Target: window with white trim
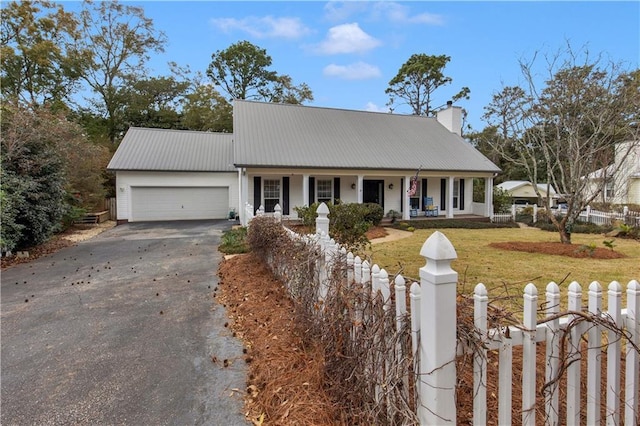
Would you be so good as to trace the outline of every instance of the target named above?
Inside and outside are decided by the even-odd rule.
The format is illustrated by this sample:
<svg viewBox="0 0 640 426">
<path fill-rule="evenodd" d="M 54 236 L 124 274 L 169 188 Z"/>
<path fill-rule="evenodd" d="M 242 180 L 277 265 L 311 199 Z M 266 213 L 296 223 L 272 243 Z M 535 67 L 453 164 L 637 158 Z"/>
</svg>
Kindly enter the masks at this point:
<svg viewBox="0 0 640 426">
<path fill-rule="evenodd" d="M 316 179 L 316 194 L 317 202 L 323 202 L 328 203 L 333 201 L 333 179 Z"/>
<path fill-rule="evenodd" d="M 453 186 L 453 208 L 458 208 L 459 204 L 460 184 L 460 183 L 459 179 L 454 179 Z"/>
<path fill-rule="evenodd" d="M 614 189 L 614 182 L 612 179 L 608 179 L 605 185 L 605 199 L 606 201 L 610 201 L 614 198 L 615 194 Z"/>
<path fill-rule="evenodd" d="M 263 189 L 263 193 L 264 203 L 265 212 L 274 212 L 275 205 L 280 203 L 280 179 L 264 179 Z"/>
</svg>

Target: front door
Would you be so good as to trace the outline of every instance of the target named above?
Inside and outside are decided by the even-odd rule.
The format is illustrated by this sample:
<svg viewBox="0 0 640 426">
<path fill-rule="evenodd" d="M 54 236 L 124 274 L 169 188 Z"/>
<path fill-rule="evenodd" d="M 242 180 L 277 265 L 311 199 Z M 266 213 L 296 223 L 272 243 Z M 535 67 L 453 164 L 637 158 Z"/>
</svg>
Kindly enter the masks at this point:
<svg viewBox="0 0 640 426">
<path fill-rule="evenodd" d="M 363 180 L 363 203 L 375 203 L 380 205 L 384 209 L 384 180 Z"/>
</svg>

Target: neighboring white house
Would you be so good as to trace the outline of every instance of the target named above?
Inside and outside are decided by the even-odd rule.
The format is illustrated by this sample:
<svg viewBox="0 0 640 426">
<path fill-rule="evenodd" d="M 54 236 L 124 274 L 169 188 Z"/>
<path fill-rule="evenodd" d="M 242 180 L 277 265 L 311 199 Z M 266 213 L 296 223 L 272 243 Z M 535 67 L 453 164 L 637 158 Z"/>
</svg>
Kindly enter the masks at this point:
<svg viewBox="0 0 640 426">
<path fill-rule="evenodd" d="M 537 184 L 539 195 L 540 193 L 540 199 L 538 196 L 532 183 L 528 181 L 515 180 L 511 181 L 506 181 L 497 185 L 497 187 L 507 192 L 512 199 L 512 204 L 532 204 L 543 205 L 541 198 L 546 198 L 548 197 L 552 199 L 551 206 L 554 206 L 557 201 L 557 194 L 553 186 L 542 183 Z"/>
<path fill-rule="evenodd" d="M 640 204 L 640 141 L 633 142 L 624 142 L 616 144 L 615 157 L 614 164 L 602 169 L 598 169 L 585 177 L 589 180 L 589 189 L 592 193 L 602 188 L 601 195 L 595 200 L 615 204 Z"/>
<path fill-rule="evenodd" d="M 460 136 L 461 108 L 450 106 L 435 118 L 235 100 L 233 113 L 234 134 L 226 134 L 130 128 L 107 169 L 116 172 L 118 203 L 118 221 L 128 221 L 190 218 L 186 212 L 192 204 L 181 200 L 202 201 L 197 218 L 227 217 L 229 210 L 235 209 L 244 225 L 244 205 L 251 204 L 255 211 L 261 204 L 268 213 L 279 203 L 284 216 L 297 217 L 294 207 L 308 205 L 317 201 L 372 202 L 380 204 L 386 212 L 393 210 L 401 212 L 404 219 L 410 219 L 410 211 L 425 211 L 427 198 L 436 207 L 438 214 L 448 217 L 464 214 L 492 215 L 493 176 L 501 170 Z M 486 180 L 485 203 L 472 203 L 473 178 Z M 417 173 L 415 192 L 409 195 Z"/>
</svg>

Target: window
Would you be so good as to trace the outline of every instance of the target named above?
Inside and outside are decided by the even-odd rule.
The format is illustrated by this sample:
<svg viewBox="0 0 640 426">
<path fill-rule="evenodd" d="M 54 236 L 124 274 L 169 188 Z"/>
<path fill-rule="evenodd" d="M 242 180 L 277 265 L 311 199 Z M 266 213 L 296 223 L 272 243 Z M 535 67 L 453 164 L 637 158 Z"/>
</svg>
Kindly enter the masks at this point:
<svg viewBox="0 0 640 426">
<path fill-rule="evenodd" d="M 317 193 L 317 202 L 323 202 L 328 203 L 333 201 L 333 193 L 332 195 L 333 187 L 333 179 L 316 179 Z"/>
<path fill-rule="evenodd" d="M 460 187 L 460 183 L 458 179 L 454 179 L 453 186 L 453 208 L 458 208 L 459 202 Z"/>
<path fill-rule="evenodd" d="M 264 179 L 264 187 L 263 191 L 265 212 L 273 212 L 276 204 L 280 203 L 280 179 Z"/>
<path fill-rule="evenodd" d="M 611 201 L 614 197 L 615 193 L 614 192 L 614 183 L 612 179 L 608 179 L 605 185 L 605 201 Z"/>
</svg>

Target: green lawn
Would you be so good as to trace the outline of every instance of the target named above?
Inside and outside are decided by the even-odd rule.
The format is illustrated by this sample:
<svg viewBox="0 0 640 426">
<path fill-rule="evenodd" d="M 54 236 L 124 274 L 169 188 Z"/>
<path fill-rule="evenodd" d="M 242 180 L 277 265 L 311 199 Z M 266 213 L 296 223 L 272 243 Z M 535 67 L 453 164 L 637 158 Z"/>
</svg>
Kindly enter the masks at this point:
<svg viewBox="0 0 640 426">
<path fill-rule="evenodd" d="M 551 280 L 557 282 L 565 293 L 570 281 L 576 281 L 582 285 L 584 304 L 589 284 L 593 281 L 599 281 L 605 290 L 612 280 L 620 281 L 624 288 L 631 279 L 640 280 L 640 242 L 628 239 L 615 239 L 615 251 L 625 254 L 626 258 L 613 260 L 579 259 L 563 256 L 545 255 L 495 249 L 488 246 L 492 242 L 524 241 L 535 242 L 545 241 L 554 242 L 559 241 L 558 234 L 534 229 L 446 229 L 442 231 L 452 243 L 459 257 L 451 265 L 459 273 L 459 291 L 470 295 L 477 283 L 482 282 L 488 287 L 491 297 L 522 294 L 525 285 L 531 281 L 537 286 L 540 296 L 544 300 L 544 289 Z M 409 278 L 417 278 L 419 274 L 418 270 L 426 263 L 419 253 L 424 241 L 435 231 L 430 229 L 415 231 L 412 237 L 392 242 L 375 245 L 371 254 L 373 262 L 384 268 L 392 275 L 403 269 L 402 274 Z M 580 245 L 593 243 L 598 247 L 604 248 L 603 241 L 609 238 L 596 234 L 572 234 L 572 240 L 577 250 Z"/>
</svg>

